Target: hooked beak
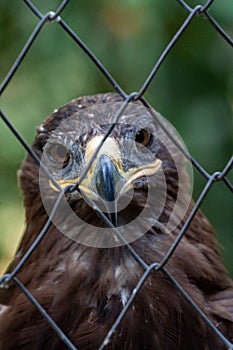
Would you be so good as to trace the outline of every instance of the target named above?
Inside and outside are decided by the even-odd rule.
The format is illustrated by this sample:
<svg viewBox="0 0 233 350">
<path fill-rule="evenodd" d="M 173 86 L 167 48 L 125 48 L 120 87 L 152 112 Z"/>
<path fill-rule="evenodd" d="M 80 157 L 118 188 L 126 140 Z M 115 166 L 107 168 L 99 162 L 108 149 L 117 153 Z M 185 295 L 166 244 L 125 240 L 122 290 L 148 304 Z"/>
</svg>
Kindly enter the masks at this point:
<svg viewBox="0 0 233 350">
<path fill-rule="evenodd" d="M 93 184 L 96 188 L 96 191 L 104 201 L 105 205 L 109 218 L 114 226 L 117 226 L 117 200 L 120 190 L 126 181 L 122 178 L 113 162 L 108 155 L 102 154 L 98 159 L 95 171 L 95 183 Z"/>
</svg>

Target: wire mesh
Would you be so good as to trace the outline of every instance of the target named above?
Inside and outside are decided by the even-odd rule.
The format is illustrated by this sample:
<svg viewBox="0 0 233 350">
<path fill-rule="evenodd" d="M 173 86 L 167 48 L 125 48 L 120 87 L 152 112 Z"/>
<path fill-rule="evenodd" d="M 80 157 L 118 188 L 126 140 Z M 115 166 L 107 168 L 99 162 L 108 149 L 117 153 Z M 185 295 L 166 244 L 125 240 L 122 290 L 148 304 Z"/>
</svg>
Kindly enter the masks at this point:
<svg viewBox="0 0 233 350">
<path fill-rule="evenodd" d="M 88 57 L 102 73 L 115 90 L 123 97 L 124 103 L 116 116 L 116 120 L 120 117 L 128 104 L 132 101 L 140 100 L 148 108 L 149 104 L 143 96 L 169 53 L 182 36 L 187 27 L 191 25 L 193 18 L 201 14 L 209 21 L 209 23 L 230 46 L 233 46 L 233 40 L 223 29 L 217 21 L 209 14 L 209 9 L 215 0 L 209 0 L 203 5 L 197 5 L 193 8 L 188 5 L 184 0 L 177 0 L 187 14 L 186 18 L 156 62 L 138 92 L 127 94 L 119 84 L 114 79 L 110 73 L 106 68 L 86 45 L 61 17 L 65 7 L 69 5 L 69 0 L 63 0 L 55 12 L 50 11 L 43 15 L 34 4 L 28 0 L 22 0 L 38 20 L 38 23 L 1 84 L 0 89 L 0 94 L 4 93 L 27 54 L 39 35 L 43 27 L 52 22 L 56 22 L 85 53 Z M 194 302 L 181 286 L 167 270 L 166 265 L 176 249 L 198 210 L 201 204 L 205 199 L 213 185 L 217 182 L 222 181 L 230 192 L 233 192 L 233 186 L 227 177 L 232 168 L 233 162 L 233 158 L 230 158 L 223 170 L 210 174 L 200 165 L 196 159 L 185 154 L 191 161 L 193 165 L 205 179 L 205 186 L 183 226 L 170 248 L 159 263 L 155 262 L 149 265 L 145 262 L 135 250 L 126 241 L 125 243 L 129 251 L 144 270 L 144 272 L 134 289 L 125 305 L 108 332 L 99 349 L 100 350 L 104 349 L 110 344 L 112 337 L 122 321 L 140 290 L 152 272 L 155 273 L 159 271 L 163 273 L 179 291 L 222 342 L 228 350 L 233 350 L 233 344 L 229 342 L 226 338 Z M 60 191 L 60 193 L 47 222 L 36 239 L 11 273 L 3 275 L 0 280 L 0 283 L 3 288 L 12 280 L 42 315 L 48 323 L 64 343 L 68 349 L 76 349 L 76 347 L 46 311 L 17 277 L 18 273 L 30 256 L 37 248 L 47 233 L 61 201 L 66 192 L 77 190 L 86 174 L 85 171 L 76 186 L 69 186 L 64 189 L 60 187 L 38 157 L 6 116 L 2 110 L 0 114 L 3 121 L 25 149 L 43 169 L 47 176 Z M 106 133 L 101 143 L 87 166 L 86 171 L 87 172 L 103 144 L 111 132 L 114 125 L 112 125 Z M 117 236 L 124 242 L 124 238 L 118 230 L 112 223 L 105 214 L 100 211 L 101 216 L 108 226 L 114 229 Z M 173 137 L 165 130 L 170 138 Z M 95 209 L 95 204 L 92 204 Z"/>
</svg>

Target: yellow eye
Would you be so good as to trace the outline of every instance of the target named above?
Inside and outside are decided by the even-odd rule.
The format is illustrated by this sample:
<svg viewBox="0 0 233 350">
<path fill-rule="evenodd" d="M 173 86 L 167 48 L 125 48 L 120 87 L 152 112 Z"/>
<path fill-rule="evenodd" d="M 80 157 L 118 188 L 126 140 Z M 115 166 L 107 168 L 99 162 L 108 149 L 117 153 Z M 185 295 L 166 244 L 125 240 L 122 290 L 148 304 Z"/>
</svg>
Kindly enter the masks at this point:
<svg viewBox="0 0 233 350">
<path fill-rule="evenodd" d="M 67 165 L 70 158 L 70 156 L 67 149 L 63 146 L 59 144 L 54 144 L 54 145 L 50 147 L 49 151 L 49 155 L 51 160 L 56 163 L 63 164 L 63 168 L 64 167 Z"/>
<path fill-rule="evenodd" d="M 135 136 L 135 141 L 143 146 L 147 146 L 149 143 L 151 139 L 151 133 L 146 129 L 141 129 L 140 132 L 139 130 Z"/>
</svg>

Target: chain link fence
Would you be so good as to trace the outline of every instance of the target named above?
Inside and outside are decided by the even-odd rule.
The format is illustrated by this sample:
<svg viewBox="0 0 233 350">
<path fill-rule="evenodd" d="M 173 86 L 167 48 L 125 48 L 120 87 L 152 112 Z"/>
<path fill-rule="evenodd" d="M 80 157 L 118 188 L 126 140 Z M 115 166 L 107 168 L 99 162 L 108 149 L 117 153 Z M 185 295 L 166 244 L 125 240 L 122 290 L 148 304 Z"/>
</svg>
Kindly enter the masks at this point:
<svg viewBox="0 0 233 350">
<path fill-rule="evenodd" d="M 221 26 L 209 12 L 211 6 L 215 0 L 209 0 L 203 5 L 197 5 L 191 8 L 184 0 L 176 0 L 183 9 L 186 14 L 186 19 L 175 34 L 159 58 L 155 63 L 150 73 L 146 78 L 139 91 L 128 94 L 123 89 L 112 76 L 106 68 L 72 29 L 62 18 L 62 14 L 65 8 L 69 4 L 69 0 L 63 0 L 55 12 L 50 11 L 43 15 L 34 4 L 28 0 L 22 0 L 38 20 L 38 23 L 28 39 L 25 45 L 1 84 L 0 89 L 1 94 L 3 93 L 12 80 L 17 70 L 21 65 L 30 49 L 40 34 L 43 27 L 48 25 L 52 22 L 56 22 L 85 53 L 88 59 L 90 59 L 101 72 L 116 91 L 123 97 L 124 101 L 122 107 L 119 111 L 117 117 L 120 117 L 128 104 L 132 101 L 139 100 L 143 103 L 145 107 L 150 107 L 144 96 L 145 93 L 159 69 L 174 46 L 182 36 L 186 29 L 191 25 L 194 18 L 200 15 L 204 16 L 209 23 L 230 46 L 233 46 L 233 41 L 229 35 L 225 32 Z M 182 295 L 218 337 L 228 350 L 233 350 L 233 346 L 200 309 L 180 285 L 166 268 L 166 264 L 176 249 L 200 206 L 205 199 L 212 187 L 217 182 L 222 182 L 230 192 L 233 192 L 233 187 L 228 177 L 233 165 L 233 158 L 230 158 L 223 170 L 210 174 L 199 164 L 197 160 L 187 154 L 185 154 L 205 180 L 205 186 L 181 230 L 162 260 L 148 265 L 126 241 L 127 248 L 135 259 L 143 268 L 144 272 L 125 305 L 113 324 L 98 350 L 104 349 L 111 343 L 111 339 L 133 302 L 142 287 L 152 272 L 154 273 L 159 271 L 163 273 L 179 291 Z M 33 296 L 27 288 L 22 284 L 17 275 L 28 259 L 40 243 L 46 234 L 52 222 L 53 216 L 55 215 L 61 200 L 64 195 L 71 188 L 64 188 L 61 192 L 54 206 L 51 214 L 47 222 L 36 239 L 11 273 L 3 275 L 0 280 L 2 287 L 10 281 L 13 281 L 42 315 L 64 343 L 68 349 L 76 349 L 75 345 L 69 340 L 69 338 L 54 321 L 52 318 Z M 1 110 L 0 114 L 3 121 L 25 149 L 43 169 L 51 181 L 55 182 L 51 175 L 8 118 L 6 114 Z M 125 240 L 104 213 L 100 213 L 102 218 L 108 225 L 114 229 L 116 234 L 123 241 Z M 111 127 L 105 135 L 103 143 L 111 132 Z M 74 190 L 81 184 L 82 179 L 80 179 L 76 186 L 71 189 Z M 168 137 L 172 138 L 168 131 Z M 98 151 L 102 144 L 99 145 Z"/>
</svg>

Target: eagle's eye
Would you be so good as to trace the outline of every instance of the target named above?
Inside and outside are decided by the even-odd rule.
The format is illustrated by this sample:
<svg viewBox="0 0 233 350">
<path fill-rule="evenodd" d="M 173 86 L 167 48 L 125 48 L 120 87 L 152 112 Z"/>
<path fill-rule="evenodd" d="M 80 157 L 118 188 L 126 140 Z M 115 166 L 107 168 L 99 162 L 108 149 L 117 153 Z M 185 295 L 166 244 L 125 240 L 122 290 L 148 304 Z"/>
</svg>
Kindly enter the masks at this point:
<svg viewBox="0 0 233 350">
<path fill-rule="evenodd" d="M 135 141 L 139 144 L 143 146 L 147 146 L 149 143 L 151 139 L 151 133 L 146 129 L 142 129 L 138 131 L 135 136 Z"/>
<path fill-rule="evenodd" d="M 55 163 L 58 163 L 64 165 L 62 166 L 63 168 L 68 164 L 70 157 L 70 156 L 67 149 L 63 146 L 59 144 L 55 144 L 51 146 L 48 153 L 49 153 L 50 160 Z"/>
</svg>

